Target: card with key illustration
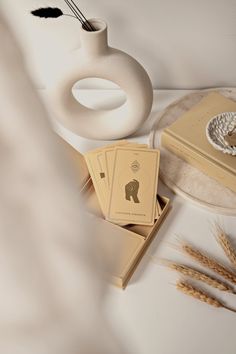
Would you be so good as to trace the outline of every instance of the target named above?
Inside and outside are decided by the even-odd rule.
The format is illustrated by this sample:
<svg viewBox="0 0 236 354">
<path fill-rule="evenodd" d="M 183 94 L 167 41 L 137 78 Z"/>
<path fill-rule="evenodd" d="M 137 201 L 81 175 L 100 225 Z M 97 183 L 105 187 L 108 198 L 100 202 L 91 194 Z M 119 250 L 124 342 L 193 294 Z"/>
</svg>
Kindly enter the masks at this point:
<svg viewBox="0 0 236 354">
<path fill-rule="evenodd" d="M 156 199 L 160 153 L 158 150 L 137 148 L 133 147 L 116 147 L 115 158 L 113 166 L 112 180 L 110 190 L 110 195 L 108 204 L 107 219 L 112 222 L 137 224 L 146 225 L 153 225 L 156 212 Z"/>
</svg>

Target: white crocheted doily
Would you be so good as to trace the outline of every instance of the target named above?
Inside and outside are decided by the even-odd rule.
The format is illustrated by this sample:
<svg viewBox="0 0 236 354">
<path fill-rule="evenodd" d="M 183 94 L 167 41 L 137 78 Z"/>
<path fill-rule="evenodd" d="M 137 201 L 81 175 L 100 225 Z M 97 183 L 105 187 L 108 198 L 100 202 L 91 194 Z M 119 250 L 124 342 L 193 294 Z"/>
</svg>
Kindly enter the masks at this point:
<svg viewBox="0 0 236 354">
<path fill-rule="evenodd" d="M 236 125 L 236 112 L 224 112 L 217 115 L 210 120 L 206 128 L 206 135 L 208 140 L 214 148 L 223 152 L 223 153 L 230 154 L 234 156 L 236 156 L 236 146 L 230 146 L 225 137 L 227 137 L 228 133 L 233 131 L 235 129 Z"/>
</svg>

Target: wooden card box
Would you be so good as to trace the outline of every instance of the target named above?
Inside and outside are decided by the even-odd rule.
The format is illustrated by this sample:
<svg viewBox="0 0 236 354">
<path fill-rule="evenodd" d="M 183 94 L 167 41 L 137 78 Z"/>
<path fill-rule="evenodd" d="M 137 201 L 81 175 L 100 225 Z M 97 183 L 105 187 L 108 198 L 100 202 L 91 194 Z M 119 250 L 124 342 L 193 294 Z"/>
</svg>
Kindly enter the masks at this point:
<svg viewBox="0 0 236 354">
<path fill-rule="evenodd" d="M 153 226 L 135 225 L 129 225 L 122 227 L 105 220 L 101 211 L 100 206 L 91 179 L 87 170 L 85 161 L 82 155 L 77 151 L 67 144 L 67 149 L 78 170 L 81 171 L 79 176 L 80 188 L 82 194 L 88 211 L 93 219 L 94 230 L 99 240 L 99 252 L 102 252 L 102 255 L 109 266 L 108 274 L 113 284 L 121 288 L 125 288 L 151 242 L 154 238 L 168 211 L 170 202 L 168 198 L 158 196 L 162 208 L 162 212 L 160 216 L 156 221 Z"/>
</svg>

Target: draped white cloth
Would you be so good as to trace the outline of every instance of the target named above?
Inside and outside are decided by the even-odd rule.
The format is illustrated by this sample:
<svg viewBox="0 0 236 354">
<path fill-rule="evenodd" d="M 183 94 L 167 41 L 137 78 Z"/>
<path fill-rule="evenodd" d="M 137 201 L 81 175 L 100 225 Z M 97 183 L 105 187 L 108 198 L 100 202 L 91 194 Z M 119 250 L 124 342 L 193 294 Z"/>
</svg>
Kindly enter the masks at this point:
<svg viewBox="0 0 236 354">
<path fill-rule="evenodd" d="M 86 223 L 88 216 L 83 214 L 73 173 L 52 130 L 46 113 L 25 70 L 21 54 L 2 17 L 0 17 L 0 198 L 0 354 L 54 354 L 121 353 L 121 349 L 111 330 L 102 310 L 106 287 L 102 279 L 102 266 L 96 254 L 95 236 L 92 244 L 88 235 L 94 232 L 92 220 Z"/>
</svg>

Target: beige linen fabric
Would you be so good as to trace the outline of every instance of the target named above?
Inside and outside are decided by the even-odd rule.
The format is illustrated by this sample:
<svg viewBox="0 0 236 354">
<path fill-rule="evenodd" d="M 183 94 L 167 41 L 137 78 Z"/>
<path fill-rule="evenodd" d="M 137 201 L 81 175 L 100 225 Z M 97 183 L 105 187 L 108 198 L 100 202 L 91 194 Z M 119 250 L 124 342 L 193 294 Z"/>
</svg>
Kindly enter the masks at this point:
<svg viewBox="0 0 236 354">
<path fill-rule="evenodd" d="M 3 19 L 0 16 L 0 41 L 1 45 L 0 60 L 0 315 L 0 353 L 9 354 L 33 354 L 122 353 L 120 348 L 103 313 L 102 305 L 106 287 L 102 279 L 102 265 L 96 254 L 96 235 L 93 235 L 93 244 L 89 235 L 94 232 L 93 219 L 88 221 L 88 216 L 84 215 L 80 205 L 77 187 L 69 164 L 63 156 L 64 152 L 51 128 L 47 115 L 24 68 L 23 61 L 19 50 Z"/>
</svg>

